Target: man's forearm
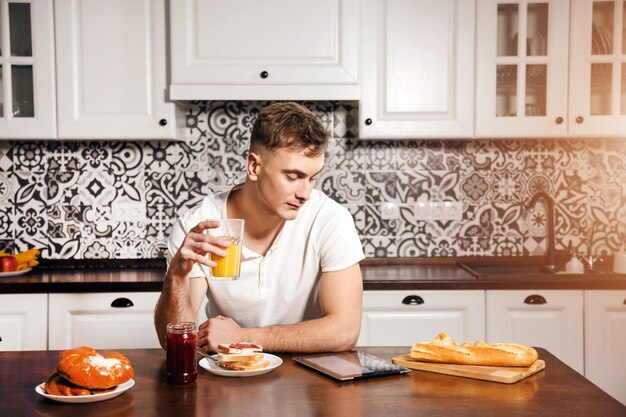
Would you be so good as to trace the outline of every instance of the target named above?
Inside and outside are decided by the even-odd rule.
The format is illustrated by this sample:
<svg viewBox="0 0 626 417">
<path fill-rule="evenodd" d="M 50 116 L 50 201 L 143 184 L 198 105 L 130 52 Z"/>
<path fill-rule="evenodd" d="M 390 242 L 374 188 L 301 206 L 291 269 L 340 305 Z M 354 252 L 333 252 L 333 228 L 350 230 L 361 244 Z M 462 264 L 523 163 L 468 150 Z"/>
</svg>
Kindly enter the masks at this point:
<svg viewBox="0 0 626 417">
<path fill-rule="evenodd" d="M 355 320 L 340 317 L 326 316 L 321 318 L 289 325 L 243 329 L 248 341 L 260 344 L 266 351 L 275 352 L 320 352 L 343 351 L 352 349 L 356 344 L 360 330 L 360 318 Z"/>
<path fill-rule="evenodd" d="M 165 279 L 161 294 L 155 310 L 155 325 L 157 333 L 161 346 L 165 349 L 165 337 L 167 324 L 172 323 L 186 321 L 195 321 L 190 296 L 189 284 L 187 279 L 181 279 L 167 275 Z"/>
</svg>

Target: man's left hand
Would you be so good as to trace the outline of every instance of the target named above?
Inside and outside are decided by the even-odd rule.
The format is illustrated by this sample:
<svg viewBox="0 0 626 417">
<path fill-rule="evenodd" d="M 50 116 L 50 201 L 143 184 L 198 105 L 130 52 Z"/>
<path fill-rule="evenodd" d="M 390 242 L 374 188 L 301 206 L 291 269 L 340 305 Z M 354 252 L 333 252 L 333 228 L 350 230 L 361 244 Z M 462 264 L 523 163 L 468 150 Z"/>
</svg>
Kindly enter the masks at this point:
<svg viewBox="0 0 626 417">
<path fill-rule="evenodd" d="M 198 339 L 198 346 L 205 352 L 217 352 L 217 348 L 219 344 L 224 344 L 243 341 L 243 330 L 233 319 L 219 315 L 209 319 L 199 326 Z"/>
</svg>

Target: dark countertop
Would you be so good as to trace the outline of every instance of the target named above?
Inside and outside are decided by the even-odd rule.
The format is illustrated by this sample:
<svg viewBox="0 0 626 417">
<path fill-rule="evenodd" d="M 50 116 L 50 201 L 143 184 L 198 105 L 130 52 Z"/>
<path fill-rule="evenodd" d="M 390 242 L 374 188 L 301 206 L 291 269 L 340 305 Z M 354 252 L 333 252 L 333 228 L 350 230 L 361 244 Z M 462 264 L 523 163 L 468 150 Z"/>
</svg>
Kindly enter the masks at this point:
<svg viewBox="0 0 626 417">
<path fill-rule="evenodd" d="M 510 290 L 521 289 L 626 289 L 626 274 L 599 273 L 576 275 L 557 275 L 535 274 L 514 275 L 502 273 L 475 276 L 455 263 L 459 259 L 395 258 L 388 259 L 366 259 L 361 265 L 365 290 L 481 290 L 504 289 Z M 153 263 L 135 265 L 127 262 L 113 268 L 104 264 L 94 268 L 60 266 L 36 268 L 27 274 L 15 277 L 0 277 L 0 293 L 52 293 L 75 292 L 143 292 L 160 291 L 165 273 L 165 266 Z M 494 259 L 484 262 L 500 262 Z"/>
<path fill-rule="evenodd" d="M 418 371 L 406 374 L 339 383 L 300 366 L 290 359 L 294 355 L 282 354 L 283 364 L 269 373 L 249 378 L 232 378 L 216 376 L 199 367 L 197 382 L 179 387 L 164 383 L 165 352 L 159 349 L 119 350 L 133 362 L 135 385 L 122 395 L 106 401 L 84 404 L 62 404 L 45 399 L 35 392 L 35 387 L 45 381 L 57 364 L 59 351 L 0 352 L 0 396 L 2 415 L 32 417 L 83 416 L 116 417 L 187 416 L 254 417 L 305 416 L 370 417 L 437 416 L 561 416 L 574 417 L 583 416 L 624 417 L 626 408 L 544 349 L 538 348 L 539 357 L 545 361 L 547 369 L 514 384 L 504 384 Z M 408 347 L 391 348 L 358 348 L 387 360 L 408 352 Z"/>
</svg>

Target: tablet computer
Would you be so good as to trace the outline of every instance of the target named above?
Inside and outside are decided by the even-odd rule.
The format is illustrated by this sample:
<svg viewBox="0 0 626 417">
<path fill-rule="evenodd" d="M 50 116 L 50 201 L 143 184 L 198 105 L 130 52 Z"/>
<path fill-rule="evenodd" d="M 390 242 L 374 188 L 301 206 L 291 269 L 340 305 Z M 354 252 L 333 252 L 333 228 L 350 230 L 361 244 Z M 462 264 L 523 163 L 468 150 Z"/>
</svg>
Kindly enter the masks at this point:
<svg viewBox="0 0 626 417">
<path fill-rule="evenodd" d="M 344 381 L 379 376 L 400 374 L 411 371 L 411 369 L 395 365 L 389 361 L 368 353 L 360 351 L 352 351 L 339 353 L 299 356 L 292 359 L 298 363 L 334 379 L 340 381 Z"/>
</svg>

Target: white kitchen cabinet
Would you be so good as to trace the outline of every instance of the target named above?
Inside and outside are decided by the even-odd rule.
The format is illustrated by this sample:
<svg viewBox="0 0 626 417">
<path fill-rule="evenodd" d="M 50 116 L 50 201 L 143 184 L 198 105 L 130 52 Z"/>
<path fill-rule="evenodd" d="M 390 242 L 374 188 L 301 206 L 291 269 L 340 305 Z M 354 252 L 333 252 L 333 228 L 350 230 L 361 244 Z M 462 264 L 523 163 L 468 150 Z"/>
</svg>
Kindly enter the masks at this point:
<svg viewBox="0 0 626 417">
<path fill-rule="evenodd" d="M 285 99 L 308 100 L 353 100 L 359 98 L 358 72 L 358 34 L 359 0 L 353 0 L 276 0 L 272 1 L 240 0 L 233 2 L 214 0 L 180 0 L 170 2 L 171 59 L 171 76 L 170 97 L 176 100 L 217 99 L 240 100 L 280 100 Z"/>
<path fill-rule="evenodd" d="M 48 298 L 47 294 L 4 294 L 0 296 L 0 351 L 39 350 L 46 350 L 47 346 L 47 312 Z"/>
<path fill-rule="evenodd" d="M 55 18 L 58 118 L 58 139 L 175 139 L 175 109 L 173 103 L 168 102 L 166 74 L 167 65 L 166 30 L 166 11 L 165 0 L 110 0 L 106 1 L 80 0 L 55 0 Z"/>
<path fill-rule="evenodd" d="M 23 0 L 17 1 L 0 0 L 0 139 L 52 139 L 56 137 L 55 67 L 53 4 L 52 0 Z"/>
<path fill-rule="evenodd" d="M 134 293 L 61 293 L 49 295 L 49 349 L 67 349 L 78 346 L 87 345 L 97 349 L 156 348 L 160 346 L 154 326 L 153 314 L 160 292 L 138 292 Z"/>
<path fill-rule="evenodd" d="M 544 348 L 581 374 L 584 373 L 583 338 L 583 290 L 487 290 L 486 296 L 487 343 L 506 342 L 514 342 Z"/>
<path fill-rule="evenodd" d="M 562 137 L 567 135 L 568 91 L 569 2 L 565 0 L 526 1 L 490 0 L 478 0 L 477 6 L 476 39 L 476 137 Z"/>
<path fill-rule="evenodd" d="M 604 1 L 578 0 L 571 2 L 571 39 L 570 62 L 570 100 L 569 135 L 586 137 L 609 136 L 626 136 L 626 4 L 622 1 Z"/>
<path fill-rule="evenodd" d="M 621 290 L 586 290 L 584 296 L 585 320 L 585 376 L 595 384 L 622 403 L 626 405 L 626 357 L 624 353 L 626 345 L 626 291 Z"/>
<path fill-rule="evenodd" d="M 393 291 L 364 291 L 361 333 L 356 346 L 411 346 L 418 342 L 430 341 L 444 330 L 455 340 L 461 342 L 466 340 L 472 342 L 478 339 L 485 340 L 485 304 L 484 291 L 479 290 L 411 291 Z"/>
<path fill-rule="evenodd" d="M 474 42 L 475 2 L 471 0 L 443 0 L 435 2 L 424 0 L 365 0 L 362 5 L 361 80 L 361 100 L 359 104 L 359 137 L 364 139 L 377 138 L 385 139 L 400 138 L 441 138 L 472 137 L 474 128 Z"/>
</svg>

